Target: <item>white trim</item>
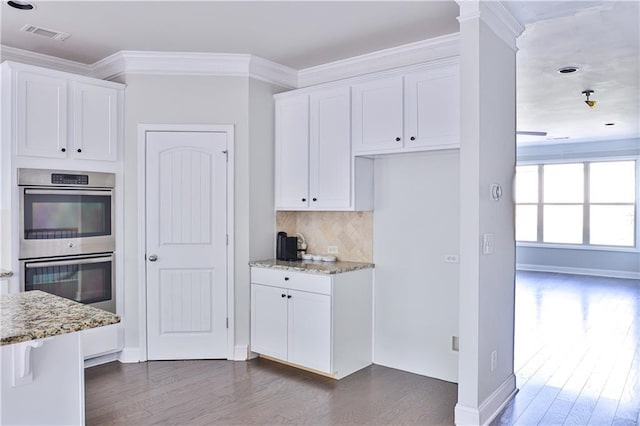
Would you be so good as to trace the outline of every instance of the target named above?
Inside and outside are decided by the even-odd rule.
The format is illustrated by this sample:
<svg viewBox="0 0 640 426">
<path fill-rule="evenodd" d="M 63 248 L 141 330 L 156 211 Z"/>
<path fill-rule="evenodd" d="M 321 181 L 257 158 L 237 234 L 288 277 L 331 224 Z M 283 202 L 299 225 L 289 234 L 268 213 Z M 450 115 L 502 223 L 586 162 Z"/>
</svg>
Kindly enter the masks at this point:
<svg viewBox="0 0 640 426">
<path fill-rule="evenodd" d="M 119 354 L 118 360 L 122 363 L 137 363 L 142 361 L 140 347 L 130 347 L 128 348 L 124 348 Z"/>
<path fill-rule="evenodd" d="M 577 275 L 597 276 L 604 277 L 640 280 L 640 272 L 615 270 L 595 269 L 558 266 L 546 265 L 520 264 L 516 264 L 516 270 L 524 271 L 543 272 L 557 273 Z"/>
<path fill-rule="evenodd" d="M 112 353 L 100 356 L 87 359 L 84 360 L 84 369 L 91 367 L 119 360 L 119 354 L 117 351 L 116 353 Z"/>
<path fill-rule="evenodd" d="M 489 425 L 511 400 L 519 390 L 516 387 L 516 379 L 514 374 L 510 374 L 508 378 L 487 398 L 480 404 L 478 408 L 465 406 L 458 403 L 455 407 L 455 425 Z"/>
<path fill-rule="evenodd" d="M 237 76 L 254 78 L 288 88 L 294 88 L 297 84 L 297 71 L 293 69 L 253 55 L 243 54 L 183 52 L 120 51 L 93 64 L 92 69 L 94 77 L 105 79 L 113 79 L 125 74 L 212 76 Z"/>
<path fill-rule="evenodd" d="M 459 33 L 454 33 L 377 51 L 309 68 L 301 69 L 298 73 L 298 87 L 305 87 L 371 73 L 377 71 L 386 70 L 459 55 Z"/>
<path fill-rule="evenodd" d="M 456 0 L 460 7 L 460 16 L 457 18 L 460 23 L 478 19 L 482 21 L 501 39 L 511 48 L 515 51 L 517 51 L 516 39 L 521 35 L 524 30 L 523 26 L 513 17 L 500 1 L 482 1 L 472 2 L 461 0 Z"/>
<path fill-rule="evenodd" d="M 517 247 L 523 247 L 543 249 L 575 250 L 598 251 L 616 253 L 614 252 L 623 253 L 640 253 L 640 248 L 630 247 L 605 246 L 578 244 L 574 245 L 549 243 L 517 241 L 516 244 Z"/>
<path fill-rule="evenodd" d="M 92 66 L 83 63 L 67 60 L 52 56 L 12 47 L 4 45 L 0 45 L 0 61 L 11 61 L 33 65 L 86 76 L 92 76 Z"/>
<path fill-rule="evenodd" d="M 145 230 L 146 212 L 146 133 L 151 131 L 200 132 L 224 132 L 227 136 L 227 149 L 228 153 L 227 172 L 227 233 L 229 237 L 227 248 L 227 316 L 229 323 L 227 331 L 227 359 L 235 359 L 235 317 L 234 312 L 235 302 L 234 221 L 234 156 L 235 138 L 233 125 L 183 124 L 138 124 L 138 259 L 142 259 L 139 263 L 139 349 L 140 353 L 138 359 L 145 362 L 148 358 L 147 346 L 146 283 L 146 262 L 144 261 L 146 253 L 146 234 Z"/>
<path fill-rule="evenodd" d="M 249 359 L 249 349 L 248 345 L 236 345 L 234 348 L 233 356 L 229 358 L 231 359 L 229 360 L 240 361 L 245 361 Z"/>
</svg>

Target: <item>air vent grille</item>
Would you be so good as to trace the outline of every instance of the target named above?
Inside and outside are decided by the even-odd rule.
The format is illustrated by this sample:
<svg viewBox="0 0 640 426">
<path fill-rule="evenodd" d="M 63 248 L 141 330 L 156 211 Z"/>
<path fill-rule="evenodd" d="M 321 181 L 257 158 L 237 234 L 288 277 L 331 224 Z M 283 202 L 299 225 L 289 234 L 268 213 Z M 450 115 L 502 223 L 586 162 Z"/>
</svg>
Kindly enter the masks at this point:
<svg viewBox="0 0 640 426">
<path fill-rule="evenodd" d="M 20 29 L 23 31 L 42 36 L 52 39 L 63 41 L 70 37 L 70 34 L 54 30 L 48 29 L 27 24 Z"/>
</svg>

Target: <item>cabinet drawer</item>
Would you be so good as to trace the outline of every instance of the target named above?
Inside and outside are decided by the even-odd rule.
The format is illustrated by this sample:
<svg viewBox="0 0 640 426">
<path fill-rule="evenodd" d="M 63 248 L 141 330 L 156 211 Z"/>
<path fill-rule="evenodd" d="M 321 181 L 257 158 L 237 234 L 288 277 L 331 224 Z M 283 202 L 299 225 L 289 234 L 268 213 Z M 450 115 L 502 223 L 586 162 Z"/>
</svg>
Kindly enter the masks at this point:
<svg viewBox="0 0 640 426">
<path fill-rule="evenodd" d="M 331 289 L 332 279 L 330 275 L 322 275 L 300 272 L 279 270 L 266 268 L 259 268 L 253 267 L 251 270 L 251 282 L 254 283 L 279 287 L 289 289 L 331 295 Z"/>
</svg>

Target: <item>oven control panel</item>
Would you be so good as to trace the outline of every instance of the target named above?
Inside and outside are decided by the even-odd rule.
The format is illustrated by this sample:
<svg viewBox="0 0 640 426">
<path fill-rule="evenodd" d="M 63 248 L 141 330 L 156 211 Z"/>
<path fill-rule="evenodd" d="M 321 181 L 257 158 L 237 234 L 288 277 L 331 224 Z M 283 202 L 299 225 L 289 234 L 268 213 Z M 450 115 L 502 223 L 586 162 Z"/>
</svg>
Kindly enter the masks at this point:
<svg viewBox="0 0 640 426">
<path fill-rule="evenodd" d="M 78 185 L 89 185 L 89 179 L 88 175 L 63 174 L 55 173 L 51 173 L 51 184 Z"/>
</svg>

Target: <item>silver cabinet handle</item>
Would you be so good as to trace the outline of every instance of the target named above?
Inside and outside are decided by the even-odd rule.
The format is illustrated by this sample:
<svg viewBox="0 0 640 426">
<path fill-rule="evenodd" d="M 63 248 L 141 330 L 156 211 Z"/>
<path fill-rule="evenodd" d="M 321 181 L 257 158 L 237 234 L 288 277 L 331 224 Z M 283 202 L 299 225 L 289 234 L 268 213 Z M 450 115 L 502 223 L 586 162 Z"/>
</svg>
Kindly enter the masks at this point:
<svg viewBox="0 0 640 426">
<path fill-rule="evenodd" d="M 158 258 L 157 255 L 153 254 L 153 255 L 148 256 L 148 260 L 151 262 L 153 262 L 157 261 Z"/>
</svg>

